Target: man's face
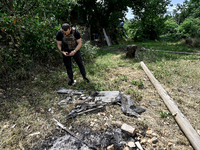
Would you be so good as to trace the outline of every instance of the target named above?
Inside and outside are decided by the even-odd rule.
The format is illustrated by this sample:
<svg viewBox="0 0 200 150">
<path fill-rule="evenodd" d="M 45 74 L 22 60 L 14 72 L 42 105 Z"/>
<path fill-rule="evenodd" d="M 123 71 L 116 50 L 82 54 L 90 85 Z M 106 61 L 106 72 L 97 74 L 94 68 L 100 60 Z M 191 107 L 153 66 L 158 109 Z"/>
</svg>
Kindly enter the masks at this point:
<svg viewBox="0 0 200 150">
<path fill-rule="evenodd" d="M 67 35 L 69 35 L 71 31 L 71 28 L 66 31 L 63 30 L 63 32 Z"/>
</svg>

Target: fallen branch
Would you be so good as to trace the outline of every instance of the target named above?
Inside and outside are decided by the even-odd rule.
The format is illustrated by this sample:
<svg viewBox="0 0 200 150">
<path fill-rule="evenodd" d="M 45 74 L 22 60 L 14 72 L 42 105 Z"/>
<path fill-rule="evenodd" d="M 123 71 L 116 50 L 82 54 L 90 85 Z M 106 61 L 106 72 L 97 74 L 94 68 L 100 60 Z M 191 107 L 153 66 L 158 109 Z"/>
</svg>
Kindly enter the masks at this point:
<svg viewBox="0 0 200 150">
<path fill-rule="evenodd" d="M 193 54 L 200 55 L 200 53 L 188 52 L 182 52 L 172 51 L 158 50 L 147 49 L 144 48 L 140 50 L 150 51 L 161 52 L 171 53 L 182 54 L 186 54 L 190 55 Z"/>
<path fill-rule="evenodd" d="M 168 108 L 174 117 L 179 126 L 182 130 L 188 139 L 195 150 L 200 150 L 200 138 L 196 131 L 194 129 L 184 115 L 183 115 L 174 102 L 167 93 L 156 79 L 143 62 L 141 62 L 141 65 L 143 69 L 157 90 L 159 94 L 162 98 L 163 99 L 165 104 Z"/>
<path fill-rule="evenodd" d="M 62 124 L 55 119 L 53 117 L 53 119 L 57 124 L 59 126 L 66 131 L 71 135 L 86 145 L 90 148 L 96 150 L 97 148 L 93 146 L 92 146 L 89 144 L 83 141 L 72 132 Z"/>
</svg>

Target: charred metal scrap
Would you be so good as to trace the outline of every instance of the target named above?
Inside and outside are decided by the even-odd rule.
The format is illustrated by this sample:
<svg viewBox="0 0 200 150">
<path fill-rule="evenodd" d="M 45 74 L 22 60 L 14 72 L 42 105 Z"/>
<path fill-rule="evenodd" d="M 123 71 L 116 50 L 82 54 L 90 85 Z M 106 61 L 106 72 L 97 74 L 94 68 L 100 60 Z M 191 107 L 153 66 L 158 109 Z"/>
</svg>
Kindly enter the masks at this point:
<svg viewBox="0 0 200 150">
<path fill-rule="evenodd" d="M 134 105 L 134 101 L 131 97 L 131 96 L 123 94 L 118 91 L 94 91 L 89 95 L 84 95 L 83 92 L 85 91 L 81 90 L 77 91 L 78 90 L 66 89 L 62 88 L 56 93 L 63 94 L 67 94 L 65 100 L 62 100 L 59 104 L 63 103 L 67 104 L 71 102 L 70 101 L 75 104 L 75 106 L 73 110 L 68 114 L 66 118 L 74 118 L 78 115 L 88 112 L 96 110 L 102 108 L 108 104 L 120 104 L 121 106 L 122 112 L 126 115 L 133 116 L 139 118 L 141 113 L 145 111 L 145 109 Z M 79 95 L 80 96 L 75 99 L 73 96 L 75 95 Z M 81 99 L 81 103 L 80 101 Z"/>
</svg>

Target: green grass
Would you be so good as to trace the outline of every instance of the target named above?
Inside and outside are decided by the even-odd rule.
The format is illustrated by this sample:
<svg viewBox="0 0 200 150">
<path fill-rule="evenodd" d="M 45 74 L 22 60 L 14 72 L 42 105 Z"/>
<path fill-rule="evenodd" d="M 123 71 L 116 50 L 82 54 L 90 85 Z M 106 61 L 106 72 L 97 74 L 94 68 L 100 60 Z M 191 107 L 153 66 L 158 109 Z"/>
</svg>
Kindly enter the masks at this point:
<svg viewBox="0 0 200 150">
<path fill-rule="evenodd" d="M 143 47 L 158 50 L 189 52 L 200 50 L 196 48 L 192 48 L 182 44 L 170 42 L 143 42 L 139 43 L 131 42 L 127 42 L 120 45 L 113 45 L 109 47 L 104 47 L 97 50 L 96 57 L 92 63 L 86 63 L 85 65 L 87 76 L 91 82 L 87 85 L 83 80 L 76 64 L 74 67 L 74 78 L 77 82 L 77 84 L 71 87 L 67 85 L 68 79 L 66 71 L 64 66 L 61 61 L 60 66 L 52 67 L 46 73 L 46 69 L 41 70 L 32 74 L 33 76 L 31 79 L 23 81 L 20 80 L 7 84 L 6 89 L 12 86 L 12 91 L 8 90 L 5 92 L 8 98 L 2 100 L 0 107 L 1 107 L 0 114 L 0 125 L 2 126 L 0 133 L 3 137 L 0 141 L 0 146 L 5 147 L 7 145 L 12 149 L 18 149 L 19 142 L 22 142 L 24 147 L 30 147 L 37 140 L 51 134 L 55 127 L 54 123 L 51 119 L 55 117 L 61 120 L 66 114 L 70 112 L 73 107 L 61 108 L 56 104 L 65 97 L 59 95 L 55 92 L 62 87 L 66 88 L 83 89 L 89 93 L 94 90 L 109 91 L 111 90 L 124 92 L 131 95 L 137 103 L 144 98 L 142 92 L 144 84 L 143 78 L 135 79 L 131 78 L 130 76 L 123 72 L 125 68 L 130 68 L 136 72 L 142 69 L 139 62 L 143 61 L 149 69 L 162 85 L 170 89 L 175 89 L 178 87 L 187 87 L 191 86 L 195 89 L 198 89 L 198 82 L 200 77 L 200 73 L 198 68 L 200 61 L 199 55 L 188 55 L 159 52 L 145 51 L 141 51 L 135 59 L 125 59 L 125 51 L 121 50 L 129 44 L 136 44 L 139 48 Z M 176 98 L 178 102 L 193 109 L 197 103 L 199 103 L 197 98 L 193 98 L 188 97 L 188 101 L 180 96 Z M 26 138 L 29 134 L 40 131 L 41 135 L 38 137 Z M 159 112 L 160 117 L 165 118 L 169 116 L 169 113 L 164 111 Z M 40 112 L 41 107 L 46 112 L 44 113 Z M 11 129 L 12 124 L 16 124 L 15 128 Z M 143 126 L 146 126 L 146 123 L 142 122 Z M 19 87 L 19 91 L 14 89 Z M 51 112 L 47 111 L 51 108 Z M 67 124 L 71 124 L 70 120 Z M 80 118 L 86 119 L 81 116 Z M 35 76 L 37 79 L 34 80 Z"/>
</svg>

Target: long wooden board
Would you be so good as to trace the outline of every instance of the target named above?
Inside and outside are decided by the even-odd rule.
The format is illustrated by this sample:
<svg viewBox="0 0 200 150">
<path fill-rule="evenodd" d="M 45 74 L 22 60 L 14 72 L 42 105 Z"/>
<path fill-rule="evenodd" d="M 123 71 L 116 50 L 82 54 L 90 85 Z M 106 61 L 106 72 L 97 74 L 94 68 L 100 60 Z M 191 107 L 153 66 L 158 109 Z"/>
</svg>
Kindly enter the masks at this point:
<svg viewBox="0 0 200 150">
<path fill-rule="evenodd" d="M 159 94 L 162 98 L 165 104 L 168 108 L 174 117 L 179 126 L 184 133 L 185 135 L 188 139 L 195 150 L 200 150 L 200 136 L 198 134 L 191 125 L 187 119 L 181 112 L 178 108 L 177 106 L 164 89 L 161 85 L 153 75 L 143 62 L 141 62 L 141 65 L 143 69 L 149 78 L 152 83 L 155 87 Z"/>
</svg>

